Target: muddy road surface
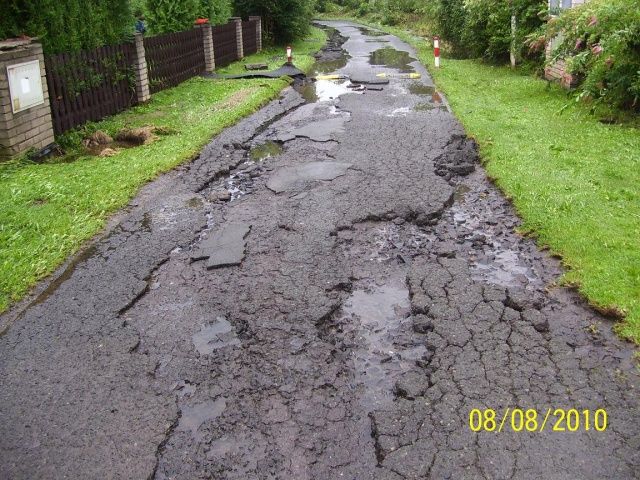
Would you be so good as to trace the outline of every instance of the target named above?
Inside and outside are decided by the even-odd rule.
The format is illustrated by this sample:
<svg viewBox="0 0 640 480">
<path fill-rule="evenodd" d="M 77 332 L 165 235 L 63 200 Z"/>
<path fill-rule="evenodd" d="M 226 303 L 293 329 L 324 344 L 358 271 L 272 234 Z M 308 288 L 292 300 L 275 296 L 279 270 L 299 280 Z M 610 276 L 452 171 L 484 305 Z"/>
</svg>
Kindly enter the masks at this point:
<svg viewBox="0 0 640 480">
<path fill-rule="evenodd" d="M 0 478 L 7 479 L 388 479 L 632 479 L 640 476 L 640 420 L 637 373 L 631 348 L 611 334 L 612 323 L 591 311 L 575 294 L 553 285 L 561 272 L 557 263 L 514 232 L 519 220 L 479 167 L 477 152 L 410 48 L 399 39 L 343 22 L 327 22 L 338 32 L 317 64 L 316 73 L 340 73 L 352 79 L 307 81 L 213 140 L 195 161 L 150 183 L 103 235 L 27 306 L 2 318 L 9 325 L 0 339 Z M 537 420 L 524 426 L 513 409 L 536 409 Z M 563 421 L 556 409 L 577 409 L 580 419 L 568 413 Z M 471 410 L 479 408 L 482 421 L 478 433 L 478 418 L 469 423 Z M 496 411 L 496 425 L 492 424 L 487 408 Z"/>
</svg>

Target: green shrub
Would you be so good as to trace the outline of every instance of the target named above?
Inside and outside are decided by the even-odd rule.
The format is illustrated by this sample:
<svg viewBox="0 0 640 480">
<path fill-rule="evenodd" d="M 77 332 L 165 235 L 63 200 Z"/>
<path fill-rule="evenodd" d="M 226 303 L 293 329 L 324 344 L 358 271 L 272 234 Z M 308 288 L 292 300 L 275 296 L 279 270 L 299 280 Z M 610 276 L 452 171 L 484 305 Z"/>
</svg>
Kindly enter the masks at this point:
<svg viewBox="0 0 640 480">
<path fill-rule="evenodd" d="M 211 25 L 218 25 L 227 23 L 232 14 L 232 4 L 231 0 L 200 0 L 200 4 L 197 10 L 197 17 L 208 18 Z"/>
<path fill-rule="evenodd" d="M 148 24 L 149 31 L 153 34 L 157 34 L 182 31 L 193 27 L 194 23 L 198 16 L 198 12 L 200 8 L 200 0 L 147 0 Z"/>
<path fill-rule="evenodd" d="M 262 15 L 264 32 L 268 40 L 277 43 L 291 42 L 296 39 L 304 37 L 309 31 L 315 7 L 315 0 L 235 0 L 236 13 L 244 17 L 251 15 Z"/>
<path fill-rule="evenodd" d="M 439 0 L 435 13 L 439 32 L 453 57 L 481 57 L 494 61 L 508 61 L 512 42 L 511 16 L 515 15 L 517 24 L 515 40 L 516 54 L 520 57 L 530 57 L 529 51 L 525 46 L 526 37 L 541 26 L 540 12 L 547 8 L 547 0 Z"/>
<path fill-rule="evenodd" d="M 571 72 L 584 79 L 578 88 L 580 98 L 589 98 L 625 109 L 640 110 L 640 0 L 592 0 L 588 3 L 564 12 L 557 18 L 549 22 L 545 32 L 549 40 L 561 34 L 561 41 L 553 53 L 552 61 L 566 57 Z"/>
<path fill-rule="evenodd" d="M 90 2 L 79 0 L 3 0 L 0 17 L 0 39 L 18 36 L 23 34 L 33 37 L 40 37 L 46 54 L 90 49 L 107 44 L 119 43 L 124 40 L 132 33 L 134 24 L 128 0 L 94 0 Z"/>
</svg>

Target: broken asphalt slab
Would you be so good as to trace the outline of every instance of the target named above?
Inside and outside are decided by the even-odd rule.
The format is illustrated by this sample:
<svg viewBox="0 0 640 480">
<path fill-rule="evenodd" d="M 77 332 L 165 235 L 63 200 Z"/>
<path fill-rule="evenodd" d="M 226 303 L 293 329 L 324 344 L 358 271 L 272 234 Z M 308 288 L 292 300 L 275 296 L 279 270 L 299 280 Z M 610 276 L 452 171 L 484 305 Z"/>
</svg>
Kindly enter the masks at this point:
<svg viewBox="0 0 640 480">
<path fill-rule="evenodd" d="M 281 133 L 278 137 L 277 140 L 281 142 L 286 142 L 298 138 L 307 138 L 316 142 L 327 142 L 334 139 L 334 135 L 344 133 L 345 129 L 345 124 L 349 119 L 345 117 L 336 117 L 312 123 L 285 133 Z"/>
<path fill-rule="evenodd" d="M 326 161 L 322 162 L 312 162 L 297 166 L 285 167 L 279 169 L 274 172 L 266 183 L 267 188 L 276 193 L 298 189 L 312 182 L 333 180 L 340 176 L 345 175 L 351 164 L 338 162 Z"/>
<path fill-rule="evenodd" d="M 212 269 L 239 265 L 245 257 L 246 237 L 250 231 L 251 225 L 243 223 L 231 223 L 224 226 L 210 237 L 203 240 L 199 248 L 191 257 L 193 261 L 207 259 L 207 268 Z"/>
</svg>

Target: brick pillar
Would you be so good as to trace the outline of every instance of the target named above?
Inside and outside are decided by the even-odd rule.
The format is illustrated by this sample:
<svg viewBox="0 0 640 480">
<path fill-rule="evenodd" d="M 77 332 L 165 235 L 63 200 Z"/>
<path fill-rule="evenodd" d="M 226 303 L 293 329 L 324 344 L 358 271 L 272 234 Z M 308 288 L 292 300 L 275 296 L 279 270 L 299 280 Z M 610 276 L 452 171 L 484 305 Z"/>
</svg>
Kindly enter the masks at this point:
<svg viewBox="0 0 640 480">
<path fill-rule="evenodd" d="M 243 42 L 242 29 L 242 19 L 239 17 L 233 17 L 229 20 L 232 22 L 235 22 L 236 28 L 236 41 L 237 45 L 238 59 L 244 58 Z"/>
<path fill-rule="evenodd" d="M 205 71 L 208 73 L 213 73 L 215 70 L 215 58 L 213 41 L 212 28 L 210 24 L 203 24 L 202 27 L 203 39 L 203 43 L 205 62 Z"/>
<path fill-rule="evenodd" d="M 42 47 L 40 43 L 33 41 L 12 41 L 1 42 L 3 48 L 0 52 L 0 160 L 10 159 L 21 154 L 30 149 L 40 150 L 54 142 L 54 134 L 44 58 Z M 24 67 L 13 67 L 27 62 L 36 62 L 40 70 L 40 76 L 31 77 L 25 72 L 15 76 L 11 91 L 8 71 L 17 72 Z M 31 80 L 27 92 L 30 96 L 25 96 L 22 80 Z M 35 91 L 41 91 L 42 95 L 32 96 Z M 12 105 L 12 90 L 14 94 Z M 38 70 L 30 70 L 34 73 Z"/>
<path fill-rule="evenodd" d="M 146 60 L 143 37 L 142 33 L 135 33 L 134 37 L 135 47 L 135 53 L 136 57 L 134 65 L 136 84 L 136 93 L 138 102 L 143 103 L 151 99 L 149 84 L 148 71 Z"/>
<path fill-rule="evenodd" d="M 249 19 L 250 20 L 256 21 L 256 32 L 257 46 L 257 50 L 259 53 L 262 49 L 262 23 L 261 16 L 250 16 Z"/>
</svg>

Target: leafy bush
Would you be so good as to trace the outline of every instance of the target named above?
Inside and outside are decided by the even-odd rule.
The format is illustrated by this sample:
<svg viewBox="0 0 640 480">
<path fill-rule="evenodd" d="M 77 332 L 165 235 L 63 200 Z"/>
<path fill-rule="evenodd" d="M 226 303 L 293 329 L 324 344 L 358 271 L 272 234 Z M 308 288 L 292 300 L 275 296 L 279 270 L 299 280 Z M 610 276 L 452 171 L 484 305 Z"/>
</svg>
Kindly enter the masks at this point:
<svg viewBox="0 0 640 480">
<path fill-rule="evenodd" d="M 128 0 L 94 0 L 90 2 L 79 0 L 3 0 L 0 17 L 0 39 L 18 36 L 23 34 L 40 38 L 46 53 L 54 53 L 75 51 L 83 49 L 90 49 L 107 44 L 119 43 L 132 33 L 134 24 L 131 14 Z"/>
<path fill-rule="evenodd" d="M 235 0 L 236 13 L 244 17 L 251 15 L 258 15 L 262 16 L 265 35 L 269 40 L 278 43 L 290 42 L 304 36 L 308 33 L 315 6 L 315 0 Z"/>
<path fill-rule="evenodd" d="M 232 4 L 231 0 L 200 0 L 200 4 L 197 10 L 197 17 L 208 18 L 211 25 L 218 25 L 227 23 L 232 14 Z"/>
<path fill-rule="evenodd" d="M 512 0 L 508 2 L 504 0 L 439 0 L 435 13 L 439 32 L 453 56 L 462 57 L 482 57 L 495 61 L 508 60 L 512 41 L 511 16 L 515 15 L 517 24 L 515 41 L 516 53 L 521 57 L 530 56 L 529 50 L 525 48 L 525 37 L 542 25 L 539 13 L 547 8 L 547 0 Z"/>
<path fill-rule="evenodd" d="M 640 0 L 592 0 L 588 3 L 564 12 L 558 18 L 551 20 L 546 28 L 546 37 L 549 41 L 561 33 L 561 41 L 553 52 L 552 61 L 562 58 L 567 58 L 570 71 L 584 79 L 579 88 L 581 98 L 587 97 L 627 109 L 640 110 Z"/>
<path fill-rule="evenodd" d="M 198 12 L 200 8 L 200 0 L 147 0 L 148 24 L 149 30 L 154 34 L 182 31 L 193 27 L 194 23 L 198 16 Z"/>
</svg>

